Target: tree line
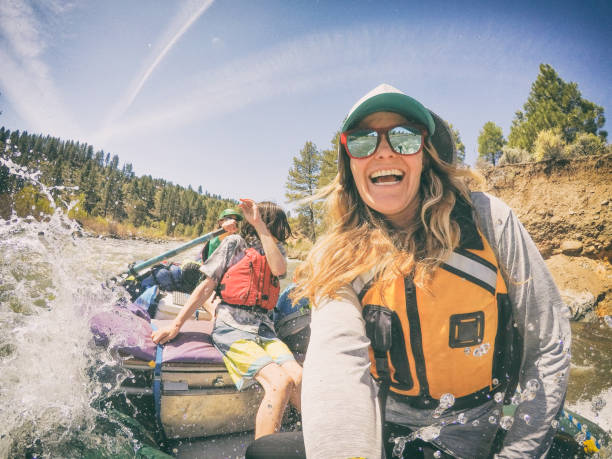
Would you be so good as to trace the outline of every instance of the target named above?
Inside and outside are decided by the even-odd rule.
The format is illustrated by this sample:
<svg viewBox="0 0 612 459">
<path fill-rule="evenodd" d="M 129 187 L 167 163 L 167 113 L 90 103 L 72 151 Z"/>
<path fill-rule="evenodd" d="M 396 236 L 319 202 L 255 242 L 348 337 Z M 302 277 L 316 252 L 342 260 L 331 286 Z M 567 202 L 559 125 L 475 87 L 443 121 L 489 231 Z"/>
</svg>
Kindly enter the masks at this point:
<svg viewBox="0 0 612 459">
<path fill-rule="evenodd" d="M 92 145 L 17 130 L 13 131 L 0 126 L 0 154 L 25 171 L 38 171 L 40 182 L 50 189 L 55 203 L 77 201 L 71 208 L 71 216 L 92 229 L 118 225 L 128 235 L 138 229 L 149 229 L 142 234 L 154 236 L 197 236 L 214 228 L 221 210 L 238 205 L 236 201 L 203 191 L 200 185 L 196 191 L 190 185 L 186 188 L 168 181 L 147 175 L 136 177 L 131 163 L 120 164 L 119 156 L 101 150 L 95 151 Z M 9 168 L 0 164 L 0 217 L 7 219 L 14 212 L 23 217 L 30 215 L 39 218 L 51 212 L 53 207 L 44 194 L 20 174 L 10 173 Z"/>
<path fill-rule="evenodd" d="M 583 98 L 576 83 L 564 81 L 550 65 L 541 63 L 536 81 L 532 84 L 529 96 L 522 109 L 515 113 L 508 139 L 504 138 L 502 129 L 492 121 L 486 122 L 479 134 L 477 168 L 490 167 L 503 164 L 577 157 L 584 155 L 602 154 L 611 150 L 607 140 L 607 132 L 602 129 L 605 123 L 604 108 Z M 296 214 L 291 223 L 295 230 L 313 241 L 324 229 L 324 214 L 321 203 L 311 199 L 318 191 L 333 180 L 337 171 L 337 154 L 340 132 L 333 135 L 330 149 L 320 150 L 309 140 L 294 158 L 286 182 L 286 198 L 296 204 Z M 449 123 L 455 138 L 457 161 L 460 165 L 465 163 L 465 148 L 458 130 Z"/>
</svg>

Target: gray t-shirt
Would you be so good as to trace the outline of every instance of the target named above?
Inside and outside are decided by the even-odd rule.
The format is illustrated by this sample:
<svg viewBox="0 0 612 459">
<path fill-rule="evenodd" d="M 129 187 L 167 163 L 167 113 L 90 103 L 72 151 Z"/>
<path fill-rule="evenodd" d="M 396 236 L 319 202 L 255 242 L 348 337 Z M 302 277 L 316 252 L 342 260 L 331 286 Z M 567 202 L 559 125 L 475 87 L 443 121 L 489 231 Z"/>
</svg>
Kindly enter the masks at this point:
<svg viewBox="0 0 612 459">
<path fill-rule="evenodd" d="M 248 246 L 244 238 L 236 234 L 232 234 L 223 239 L 220 245 L 204 263 L 200 269 L 206 276 L 213 279 L 218 284 L 226 271 L 244 257 L 245 251 Z M 274 331 L 274 327 L 269 313 L 253 309 L 240 309 L 227 304 L 222 301 L 217 308 L 217 313 L 216 320 L 221 321 L 234 328 L 258 335 L 261 324 L 266 325 L 270 330 Z M 286 251 L 282 243 L 276 244 L 282 255 L 286 257 Z M 263 253 L 263 248 L 258 240 L 252 247 Z"/>
<path fill-rule="evenodd" d="M 498 198 L 478 192 L 471 195 L 477 218 L 477 224 L 494 250 L 506 281 L 516 323 L 523 340 L 523 356 L 518 384 L 524 388 L 530 380 L 537 380 L 539 388 L 532 397 L 519 405 L 512 426 L 507 432 L 502 449 L 496 457 L 507 458 L 544 457 L 550 446 L 554 432 L 551 423 L 561 407 L 568 382 L 571 334 L 567 308 L 563 303 L 552 278 L 534 243 L 511 209 Z M 370 375 L 369 344 L 358 298 L 351 285 L 339 291 L 340 299 L 324 299 L 312 312 L 311 337 L 304 365 L 302 396 L 302 420 L 307 457 L 324 459 L 355 457 L 383 458 L 381 424 L 376 384 Z M 449 410 L 436 420 L 430 411 L 414 409 L 393 397 L 388 397 L 386 409 L 387 420 L 399 423 L 416 430 L 431 426 L 425 433 L 437 437 L 431 441 L 453 456 L 466 458 L 487 457 L 497 424 L 488 422 L 491 416 L 499 420 L 501 405 L 493 401 L 463 412 Z"/>
</svg>

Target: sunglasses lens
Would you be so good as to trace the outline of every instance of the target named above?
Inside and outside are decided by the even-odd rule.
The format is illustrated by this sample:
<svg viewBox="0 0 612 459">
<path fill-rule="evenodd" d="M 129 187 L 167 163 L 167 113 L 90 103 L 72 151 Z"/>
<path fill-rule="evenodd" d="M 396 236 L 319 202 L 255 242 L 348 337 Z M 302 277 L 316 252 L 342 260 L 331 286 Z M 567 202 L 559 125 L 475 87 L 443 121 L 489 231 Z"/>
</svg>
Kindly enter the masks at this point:
<svg viewBox="0 0 612 459">
<path fill-rule="evenodd" d="M 388 131 L 388 139 L 391 146 L 394 151 L 400 154 L 409 155 L 417 153 L 420 149 L 422 145 L 422 133 L 417 129 L 407 126 L 396 126 Z"/>
<path fill-rule="evenodd" d="M 375 152 L 378 140 L 378 136 L 377 132 L 373 130 L 364 129 L 353 131 L 346 136 L 346 147 L 351 156 L 358 158 L 366 157 Z"/>
</svg>

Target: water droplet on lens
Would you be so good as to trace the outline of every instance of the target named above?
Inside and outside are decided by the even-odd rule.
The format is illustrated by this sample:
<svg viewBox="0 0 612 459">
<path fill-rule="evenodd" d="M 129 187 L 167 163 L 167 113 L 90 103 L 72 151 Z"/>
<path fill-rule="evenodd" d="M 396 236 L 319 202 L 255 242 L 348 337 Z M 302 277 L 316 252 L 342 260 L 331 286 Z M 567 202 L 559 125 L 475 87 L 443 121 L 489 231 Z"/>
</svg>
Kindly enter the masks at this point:
<svg viewBox="0 0 612 459">
<path fill-rule="evenodd" d="M 502 402 L 504 398 L 504 394 L 500 392 L 496 392 L 498 393 L 495 393 L 494 398 L 497 403 L 501 403 Z"/>
<path fill-rule="evenodd" d="M 606 401 L 601 397 L 595 397 L 592 401 L 591 407 L 594 412 L 597 413 L 603 409 L 606 405 Z"/>
<path fill-rule="evenodd" d="M 479 420 L 474 420 L 472 423 L 472 425 L 476 427 L 477 426 L 479 425 Z"/>
<path fill-rule="evenodd" d="M 493 386 L 497 386 L 499 384 L 499 380 L 497 378 L 493 378 L 492 380 L 492 384 Z"/>
<path fill-rule="evenodd" d="M 440 398 L 440 407 L 446 409 L 454 405 L 455 401 L 455 399 L 454 395 L 449 393 L 444 393 Z"/>
<path fill-rule="evenodd" d="M 529 323 L 527 327 L 527 328 L 529 331 L 533 331 L 535 328 L 533 324 L 531 323 Z"/>
<path fill-rule="evenodd" d="M 467 356 L 468 355 L 471 353 L 471 349 L 469 347 L 465 347 L 467 348 L 464 348 L 464 352 Z"/>
<path fill-rule="evenodd" d="M 509 430 L 512 426 L 514 420 L 513 417 L 509 416 L 503 416 L 500 421 L 500 426 L 505 430 Z"/>
<path fill-rule="evenodd" d="M 531 392 L 537 392 L 540 386 L 539 382 L 535 379 L 532 379 L 528 381 L 525 388 Z"/>
<path fill-rule="evenodd" d="M 489 423 L 494 424 L 497 422 L 497 418 L 494 416 L 489 416 L 488 421 Z"/>
<path fill-rule="evenodd" d="M 526 424 L 529 425 L 531 421 L 531 419 L 530 415 L 526 414 L 524 416 L 523 414 L 523 419 Z"/>
<path fill-rule="evenodd" d="M 480 357 L 481 355 L 481 350 L 480 348 L 476 348 L 475 350 L 474 348 L 473 355 L 476 357 Z"/>
<path fill-rule="evenodd" d="M 465 414 L 466 413 L 460 413 L 457 419 L 459 423 L 463 425 L 467 423 L 467 418 Z"/>
<path fill-rule="evenodd" d="M 579 433 L 574 436 L 576 437 L 574 437 L 577 442 L 581 444 L 582 443 L 586 440 L 586 434 L 583 432 L 579 432 Z"/>
<path fill-rule="evenodd" d="M 436 458 L 440 458 L 442 455 L 441 451 L 438 450 L 434 452 L 433 456 Z"/>
<path fill-rule="evenodd" d="M 559 421 L 555 419 L 551 422 L 551 426 L 555 429 L 557 429 L 559 426 Z"/>
<path fill-rule="evenodd" d="M 486 342 L 481 345 L 481 350 L 482 354 L 487 354 L 490 349 L 490 343 Z"/>
</svg>

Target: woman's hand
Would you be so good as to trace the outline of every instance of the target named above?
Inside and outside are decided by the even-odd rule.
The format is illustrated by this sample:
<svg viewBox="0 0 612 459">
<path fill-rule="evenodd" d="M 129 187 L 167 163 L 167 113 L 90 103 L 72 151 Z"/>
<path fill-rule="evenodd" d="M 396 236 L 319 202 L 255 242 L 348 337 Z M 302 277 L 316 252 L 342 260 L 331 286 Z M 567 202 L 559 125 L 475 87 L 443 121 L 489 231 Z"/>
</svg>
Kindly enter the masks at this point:
<svg viewBox="0 0 612 459">
<path fill-rule="evenodd" d="M 262 229 L 267 229 L 267 228 L 261 217 L 259 213 L 257 204 L 254 200 L 245 198 L 244 199 L 240 198 L 241 203 L 239 205 L 247 222 L 251 224 L 258 232 Z"/>
<path fill-rule="evenodd" d="M 180 325 L 173 323 L 170 326 L 162 328 L 152 332 L 151 337 L 154 343 L 159 344 L 164 344 L 173 339 L 177 336 L 180 330 Z"/>
</svg>

